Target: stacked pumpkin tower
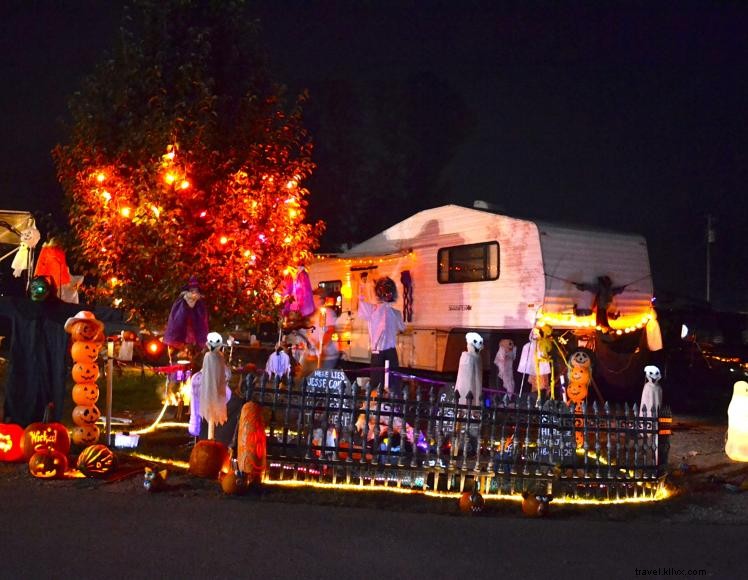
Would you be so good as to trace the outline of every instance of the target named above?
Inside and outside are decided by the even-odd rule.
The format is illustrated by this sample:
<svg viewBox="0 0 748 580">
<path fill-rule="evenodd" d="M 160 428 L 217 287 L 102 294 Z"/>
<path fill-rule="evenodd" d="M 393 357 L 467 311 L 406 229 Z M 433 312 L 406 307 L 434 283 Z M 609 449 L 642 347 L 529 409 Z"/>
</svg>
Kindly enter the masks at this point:
<svg viewBox="0 0 748 580">
<path fill-rule="evenodd" d="M 84 446 L 96 443 L 100 436 L 100 431 L 96 424 L 101 415 L 96 403 L 99 397 L 99 388 L 96 382 L 99 376 L 98 356 L 104 342 L 103 323 L 97 320 L 91 312 L 81 311 L 73 318 L 68 319 L 65 325 L 66 332 L 70 333 L 72 340 L 71 353 L 74 363 L 72 371 L 72 377 L 75 384 L 72 391 L 72 397 L 76 406 L 73 411 L 72 416 L 75 426 L 72 431 L 72 442 L 77 445 Z"/>
</svg>

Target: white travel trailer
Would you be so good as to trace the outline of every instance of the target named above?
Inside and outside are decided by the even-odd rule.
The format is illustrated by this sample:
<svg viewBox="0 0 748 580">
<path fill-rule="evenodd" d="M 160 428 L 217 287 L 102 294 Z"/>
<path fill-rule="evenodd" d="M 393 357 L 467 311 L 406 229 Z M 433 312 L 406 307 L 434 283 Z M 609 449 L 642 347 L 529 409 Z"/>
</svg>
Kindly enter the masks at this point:
<svg viewBox="0 0 748 580">
<path fill-rule="evenodd" d="M 361 280 L 389 276 L 399 285 L 397 308 L 406 312 L 406 332 L 399 336 L 398 353 L 401 366 L 438 372 L 456 372 L 460 352 L 465 349 L 464 334 L 468 331 L 478 331 L 486 341 L 486 358 L 494 356 L 500 338 L 509 337 L 522 344 L 535 324 L 546 324 L 555 329 L 575 329 L 575 334 L 595 333 L 595 316 L 591 313 L 594 293 L 578 289 L 576 284 L 593 284 L 602 276 L 608 276 L 615 287 L 626 286 L 614 299 L 610 309 L 615 319 L 610 321 L 611 332 L 622 334 L 641 328 L 651 316 L 652 282 L 646 242 L 641 236 L 541 223 L 448 204 L 418 213 L 344 252 L 333 256 L 321 256 L 308 268 L 313 287 L 322 287 L 333 293 L 342 312 L 338 325 L 340 350 L 349 361 L 368 362 L 370 357 L 366 322 L 356 316 Z"/>
</svg>

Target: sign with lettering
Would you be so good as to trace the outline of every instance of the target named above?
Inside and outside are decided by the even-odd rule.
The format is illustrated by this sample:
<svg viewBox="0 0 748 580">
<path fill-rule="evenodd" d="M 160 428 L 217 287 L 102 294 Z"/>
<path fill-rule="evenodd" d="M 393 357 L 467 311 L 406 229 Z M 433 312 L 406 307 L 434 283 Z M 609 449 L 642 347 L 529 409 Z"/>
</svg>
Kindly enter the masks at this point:
<svg viewBox="0 0 748 580">
<path fill-rule="evenodd" d="M 306 378 L 307 390 L 323 396 L 328 393 L 338 395 L 348 394 L 350 390 L 350 384 L 344 371 L 340 369 L 316 369 L 313 373 Z"/>
</svg>

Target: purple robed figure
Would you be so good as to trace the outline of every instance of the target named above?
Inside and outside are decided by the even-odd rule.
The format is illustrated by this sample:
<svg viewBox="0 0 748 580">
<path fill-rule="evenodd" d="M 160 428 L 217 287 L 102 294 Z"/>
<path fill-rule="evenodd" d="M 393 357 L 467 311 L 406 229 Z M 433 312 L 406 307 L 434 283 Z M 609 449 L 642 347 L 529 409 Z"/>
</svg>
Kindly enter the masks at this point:
<svg viewBox="0 0 748 580">
<path fill-rule="evenodd" d="M 196 278 L 191 277 L 188 284 L 174 303 L 169 316 L 163 340 L 165 344 L 176 348 L 180 348 L 185 345 L 193 345 L 202 347 L 206 342 L 208 331 L 208 312 L 205 300 L 200 292 Z"/>
</svg>

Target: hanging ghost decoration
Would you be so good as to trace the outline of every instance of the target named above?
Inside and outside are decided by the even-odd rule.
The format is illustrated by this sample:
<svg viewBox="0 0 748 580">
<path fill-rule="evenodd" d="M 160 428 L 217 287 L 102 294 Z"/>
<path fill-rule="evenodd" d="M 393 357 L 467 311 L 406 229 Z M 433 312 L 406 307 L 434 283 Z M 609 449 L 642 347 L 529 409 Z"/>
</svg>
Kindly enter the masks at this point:
<svg viewBox="0 0 748 580">
<path fill-rule="evenodd" d="M 502 381 L 504 389 L 508 394 L 513 395 L 515 391 L 513 364 L 516 357 L 516 347 L 512 339 L 501 339 L 499 343 L 499 348 L 493 363 L 498 368 L 498 376 Z"/>
<path fill-rule="evenodd" d="M 213 427 L 222 424 L 227 421 L 226 394 L 228 368 L 220 348 L 223 343 L 221 335 L 215 332 L 209 332 L 207 338 L 206 345 L 208 349 L 204 356 L 201 374 L 201 380 L 199 396 L 199 413 L 208 423 L 208 439 L 213 439 Z"/>
<path fill-rule="evenodd" d="M 478 406 L 482 392 L 482 362 L 480 353 L 482 352 L 484 342 L 482 337 L 478 333 L 470 332 L 466 334 L 467 351 L 461 354 L 456 381 L 455 388 L 459 393 L 460 398 L 464 399 L 469 393 L 473 393 L 473 403 Z"/>
<path fill-rule="evenodd" d="M 643 410 L 646 406 L 646 416 L 651 416 L 655 413 L 658 413 L 662 403 L 662 388 L 659 384 L 661 377 L 661 373 L 658 367 L 651 365 L 644 367 L 645 381 L 643 388 L 640 406 L 640 413 L 644 414 Z"/>
<path fill-rule="evenodd" d="M 19 248 L 12 262 L 13 274 L 14 277 L 20 277 L 23 271 L 29 269 L 30 255 L 32 249 L 35 248 L 40 240 L 40 232 L 35 226 L 34 220 L 30 218 L 28 227 L 20 232 L 20 241 Z"/>
</svg>

